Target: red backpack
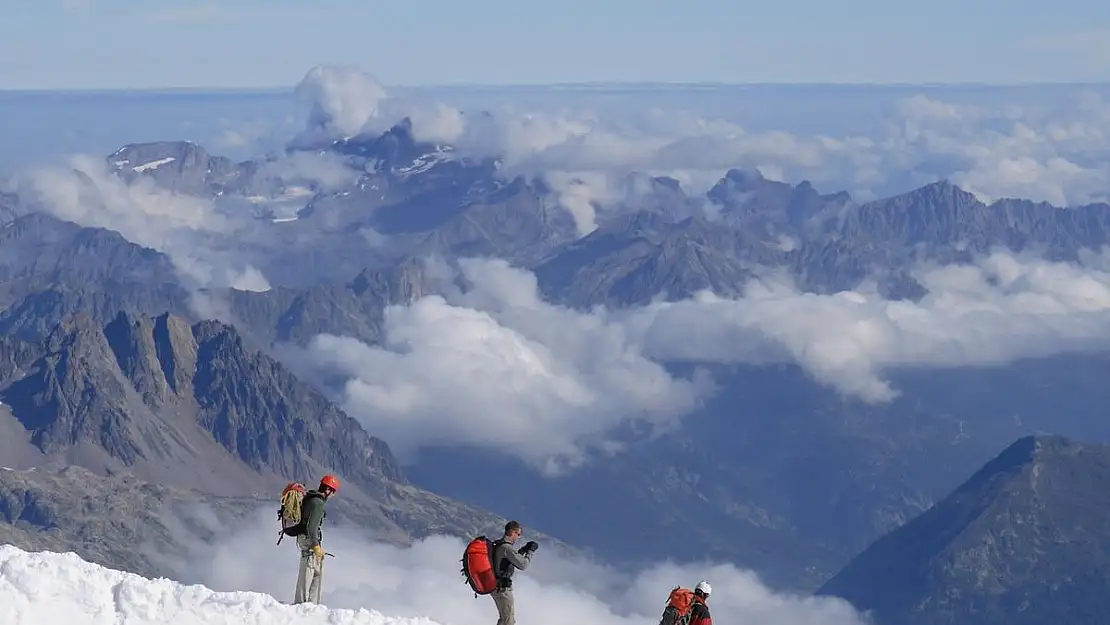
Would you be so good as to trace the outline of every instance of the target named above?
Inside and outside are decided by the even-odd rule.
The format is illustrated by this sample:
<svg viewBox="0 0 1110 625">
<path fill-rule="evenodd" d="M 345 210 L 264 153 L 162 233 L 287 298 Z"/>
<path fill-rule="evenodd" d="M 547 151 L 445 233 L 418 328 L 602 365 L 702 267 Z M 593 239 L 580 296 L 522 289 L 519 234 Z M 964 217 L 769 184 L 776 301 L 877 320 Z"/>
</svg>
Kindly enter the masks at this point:
<svg viewBox="0 0 1110 625">
<path fill-rule="evenodd" d="M 692 590 L 680 587 L 675 587 L 670 594 L 659 625 L 684 625 L 688 624 L 692 615 L 692 609 L 694 602 L 694 593 Z"/>
<path fill-rule="evenodd" d="M 497 577 L 494 571 L 493 560 L 495 541 L 491 541 L 483 535 L 471 540 L 464 551 L 462 561 L 462 574 L 476 596 L 488 594 L 497 589 L 498 583 Z"/>
</svg>

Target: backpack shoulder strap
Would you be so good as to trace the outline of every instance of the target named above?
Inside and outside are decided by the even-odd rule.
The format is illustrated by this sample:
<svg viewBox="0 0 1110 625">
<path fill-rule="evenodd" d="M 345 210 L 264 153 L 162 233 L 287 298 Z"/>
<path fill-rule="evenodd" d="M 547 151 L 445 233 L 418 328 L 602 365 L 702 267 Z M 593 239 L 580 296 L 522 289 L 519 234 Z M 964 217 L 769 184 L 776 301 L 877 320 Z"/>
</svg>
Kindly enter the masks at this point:
<svg viewBox="0 0 1110 625">
<path fill-rule="evenodd" d="M 509 544 L 506 540 L 500 538 L 492 541 L 492 549 L 490 555 L 493 562 L 495 576 L 499 578 L 504 576 L 504 572 L 510 565 L 504 560 L 498 561 L 497 557 L 499 549 L 506 548 L 505 546 Z"/>
</svg>

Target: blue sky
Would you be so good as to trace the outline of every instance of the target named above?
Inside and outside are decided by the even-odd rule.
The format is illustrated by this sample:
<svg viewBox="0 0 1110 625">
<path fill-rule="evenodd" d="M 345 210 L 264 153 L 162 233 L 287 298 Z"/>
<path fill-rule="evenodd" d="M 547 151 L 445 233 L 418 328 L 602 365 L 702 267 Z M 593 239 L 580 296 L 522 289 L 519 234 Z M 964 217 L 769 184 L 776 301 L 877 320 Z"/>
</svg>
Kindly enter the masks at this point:
<svg viewBox="0 0 1110 625">
<path fill-rule="evenodd" d="M 847 82 L 1027 82 L 1106 81 L 1110 75 L 1110 3 L 1100 0 L 978 0 L 936 0 L 912 3 L 875 0 L 780 0 L 758 4 L 736 0 L 562 0 L 544 3 L 525 0 L 423 0 L 415 3 L 392 0 L 258 0 L 127 2 L 120 0 L 3 0 L 0 24 L 0 89 L 90 89 L 130 87 L 260 87 L 294 85 L 313 64 L 324 63 L 353 64 L 374 74 L 387 85 L 466 83 L 504 84 L 594 81 Z"/>
</svg>

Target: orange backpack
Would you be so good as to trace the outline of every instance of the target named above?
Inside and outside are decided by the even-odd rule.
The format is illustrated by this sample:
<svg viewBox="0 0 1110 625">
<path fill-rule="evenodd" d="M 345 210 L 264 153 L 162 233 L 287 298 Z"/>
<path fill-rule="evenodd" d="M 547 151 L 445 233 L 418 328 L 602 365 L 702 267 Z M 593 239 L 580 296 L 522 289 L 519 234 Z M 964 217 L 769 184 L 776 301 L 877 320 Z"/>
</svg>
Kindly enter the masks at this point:
<svg viewBox="0 0 1110 625">
<path fill-rule="evenodd" d="M 474 538 L 469 542 L 463 553 L 461 573 L 474 592 L 475 596 L 488 594 L 497 589 L 498 583 L 497 576 L 493 566 L 493 560 L 494 550 L 498 541 L 491 541 L 483 535 Z"/>
<path fill-rule="evenodd" d="M 689 621 L 692 614 L 692 609 L 694 602 L 694 592 L 689 589 L 676 586 L 671 592 L 668 599 L 660 625 L 686 625 Z"/>
</svg>

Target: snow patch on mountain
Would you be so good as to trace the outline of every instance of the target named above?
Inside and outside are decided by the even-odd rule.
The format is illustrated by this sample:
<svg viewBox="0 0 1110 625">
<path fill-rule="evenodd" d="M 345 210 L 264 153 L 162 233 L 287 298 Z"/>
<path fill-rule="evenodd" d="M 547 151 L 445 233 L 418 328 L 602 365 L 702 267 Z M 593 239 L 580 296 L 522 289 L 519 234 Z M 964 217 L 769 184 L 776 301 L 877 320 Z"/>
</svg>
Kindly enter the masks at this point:
<svg viewBox="0 0 1110 625">
<path fill-rule="evenodd" d="M 132 167 L 132 170 L 139 173 L 159 168 L 161 166 L 177 160 L 175 157 L 166 157 L 164 158 L 158 159 L 136 166 Z"/>
</svg>

